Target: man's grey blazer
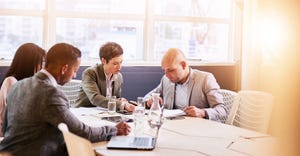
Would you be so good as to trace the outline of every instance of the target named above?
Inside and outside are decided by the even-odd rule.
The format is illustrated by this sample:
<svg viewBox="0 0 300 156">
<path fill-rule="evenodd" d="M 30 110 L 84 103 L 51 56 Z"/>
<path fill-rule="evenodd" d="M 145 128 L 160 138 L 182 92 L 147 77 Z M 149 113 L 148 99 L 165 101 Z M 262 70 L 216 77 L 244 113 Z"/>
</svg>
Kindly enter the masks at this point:
<svg viewBox="0 0 300 156">
<path fill-rule="evenodd" d="M 195 106 L 198 108 L 204 108 L 208 115 L 208 119 L 216 121 L 223 121 L 227 117 L 228 111 L 227 107 L 225 107 L 223 100 L 223 96 L 219 92 L 220 87 L 216 81 L 215 77 L 210 73 L 193 69 L 190 69 L 188 89 L 188 93 L 187 93 L 189 101 L 188 106 Z M 173 83 L 164 75 L 161 80 L 160 84 L 154 89 L 147 94 L 144 98 L 144 100 L 148 100 L 153 92 L 160 93 L 163 98 L 164 103 L 164 107 L 168 109 L 173 109 L 174 107 L 175 83 Z"/>
<path fill-rule="evenodd" d="M 21 155 L 28 156 L 34 155 L 38 156 L 38 155 L 42 156 L 67 155 L 66 147 L 64 143 L 63 135 L 57 128 L 58 124 L 62 122 L 67 124 L 70 132 L 85 138 L 93 142 L 96 142 L 105 140 L 109 140 L 111 136 L 116 135 L 117 131 L 115 127 L 105 126 L 98 128 L 90 127 L 81 122 L 69 111 L 67 98 L 64 93 L 53 85 L 47 75 L 42 72 L 38 72 L 32 77 L 24 79 L 13 85 L 8 94 L 7 99 L 7 109 L 5 114 L 4 133 L 4 139 L 0 144 L 0 151 L 6 151 L 15 156 Z"/>
<path fill-rule="evenodd" d="M 102 64 L 96 64 L 95 66 L 85 69 L 82 75 L 82 81 L 81 88 L 78 95 L 78 98 L 75 103 L 75 107 L 93 107 L 98 106 L 102 107 L 107 108 L 107 105 L 108 101 L 106 98 L 106 78 Z M 121 87 L 123 82 L 123 78 L 120 72 L 119 74 L 114 75 L 113 86 L 113 95 L 117 97 L 117 98 L 121 97 Z M 121 102 L 117 101 L 117 108 L 119 109 L 121 106 Z"/>
</svg>

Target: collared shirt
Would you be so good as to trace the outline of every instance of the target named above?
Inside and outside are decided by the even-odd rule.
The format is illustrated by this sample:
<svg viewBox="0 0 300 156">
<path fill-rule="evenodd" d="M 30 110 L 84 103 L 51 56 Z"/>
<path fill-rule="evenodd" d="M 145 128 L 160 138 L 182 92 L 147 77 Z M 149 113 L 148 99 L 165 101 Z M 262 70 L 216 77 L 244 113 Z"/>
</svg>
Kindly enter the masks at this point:
<svg viewBox="0 0 300 156">
<path fill-rule="evenodd" d="M 186 82 L 182 84 L 178 84 L 178 82 L 175 86 L 175 107 L 179 109 L 183 109 L 189 105 L 188 93 L 188 89 L 190 77 L 190 75 L 189 75 L 187 80 Z"/>
<path fill-rule="evenodd" d="M 43 69 L 39 72 L 41 72 L 47 75 L 50 80 L 52 85 L 55 87 L 58 85 L 56 80 L 47 70 Z"/>
<path fill-rule="evenodd" d="M 105 74 L 106 78 L 106 96 L 112 96 L 113 95 L 112 91 L 113 93 L 113 83 L 116 77 L 117 76 L 113 75 L 109 78 L 107 74 Z"/>
</svg>

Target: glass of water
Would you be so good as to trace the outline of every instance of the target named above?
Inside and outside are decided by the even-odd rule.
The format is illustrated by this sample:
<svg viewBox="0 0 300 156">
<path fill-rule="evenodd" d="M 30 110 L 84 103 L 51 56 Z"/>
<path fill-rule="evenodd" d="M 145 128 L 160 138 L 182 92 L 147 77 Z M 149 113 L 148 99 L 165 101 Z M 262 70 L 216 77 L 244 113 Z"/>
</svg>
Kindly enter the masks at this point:
<svg viewBox="0 0 300 156">
<path fill-rule="evenodd" d="M 138 97 L 137 100 L 137 107 L 136 105 L 135 109 L 133 113 L 134 117 L 134 125 L 135 127 L 134 132 L 136 136 L 139 136 L 143 134 L 144 132 L 145 111 L 145 106 L 143 102 L 143 97 Z"/>
<path fill-rule="evenodd" d="M 134 134 L 137 136 L 139 136 L 143 134 L 144 132 L 144 123 L 145 125 L 144 121 L 145 115 L 144 116 L 145 108 L 141 106 L 136 106 L 134 112 L 133 111 L 134 119 Z"/>
<path fill-rule="evenodd" d="M 145 107 L 145 103 L 143 101 L 143 97 L 137 97 L 137 105 L 140 106 Z"/>
<path fill-rule="evenodd" d="M 116 110 L 116 96 L 109 96 L 108 99 L 108 114 L 111 115 L 115 114 Z"/>
</svg>

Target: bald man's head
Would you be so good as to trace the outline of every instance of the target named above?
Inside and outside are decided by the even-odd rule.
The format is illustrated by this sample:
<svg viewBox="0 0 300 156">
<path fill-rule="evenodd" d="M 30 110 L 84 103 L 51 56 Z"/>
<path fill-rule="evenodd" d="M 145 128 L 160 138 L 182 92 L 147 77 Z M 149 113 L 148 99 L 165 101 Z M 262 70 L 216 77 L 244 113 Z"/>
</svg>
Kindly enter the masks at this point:
<svg viewBox="0 0 300 156">
<path fill-rule="evenodd" d="M 183 53 L 180 49 L 172 48 L 170 48 L 165 54 L 161 62 L 161 66 L 165 73 L 165 74 L 169 79 L 171 81 L 174 83 L 183 83 L 185 82 L 187 78 L 189 73 L 189 69 L 187 64 L 186 59 Z"/>
<path fill-rule="evenodd" d="M 163 57 L 162 61 L 161 63 L 163 67 L 165 63 L 167 65 L 168 65 L 180 63 L 182 61 L 186 61 L 186 59 L 183 53 L 180 49 L 172 48 L 170 48 L 165 54 Z"/>
</svg>

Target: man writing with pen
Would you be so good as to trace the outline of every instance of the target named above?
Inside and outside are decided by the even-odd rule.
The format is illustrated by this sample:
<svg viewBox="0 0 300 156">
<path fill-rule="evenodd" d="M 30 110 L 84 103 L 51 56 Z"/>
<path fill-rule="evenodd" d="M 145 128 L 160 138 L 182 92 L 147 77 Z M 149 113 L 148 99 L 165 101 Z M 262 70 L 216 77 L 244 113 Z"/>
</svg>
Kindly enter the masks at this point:
<svg viewBox="0 0 300 156">
<path fill-rule="evenodd" d="M 152 103 L 151 95 L 153 92 L 160 93 L 162 98 L 160 103 L 164 103 L 164 108 L 169 109 L 182 109 L 188 116 L 204 118 L 207 119 L 222 122 L 227 116 L 229 111 L 225 105 L 224 106 L 223 97 L 219 92 L 220 87 L 216 81 L 215 77 L 210 73 L 193 69 L 188 66 L 186 59 L 182 51 L 175 48 L 170 48 L 163 57 L 161 64 L 162 69 L 165 73 L 161 80 L 160 84 L 156 88 L 151 91 L 144 97 L 144 101 L 147 101 L 147 107 L 150 107 Z"/>
</svg>

